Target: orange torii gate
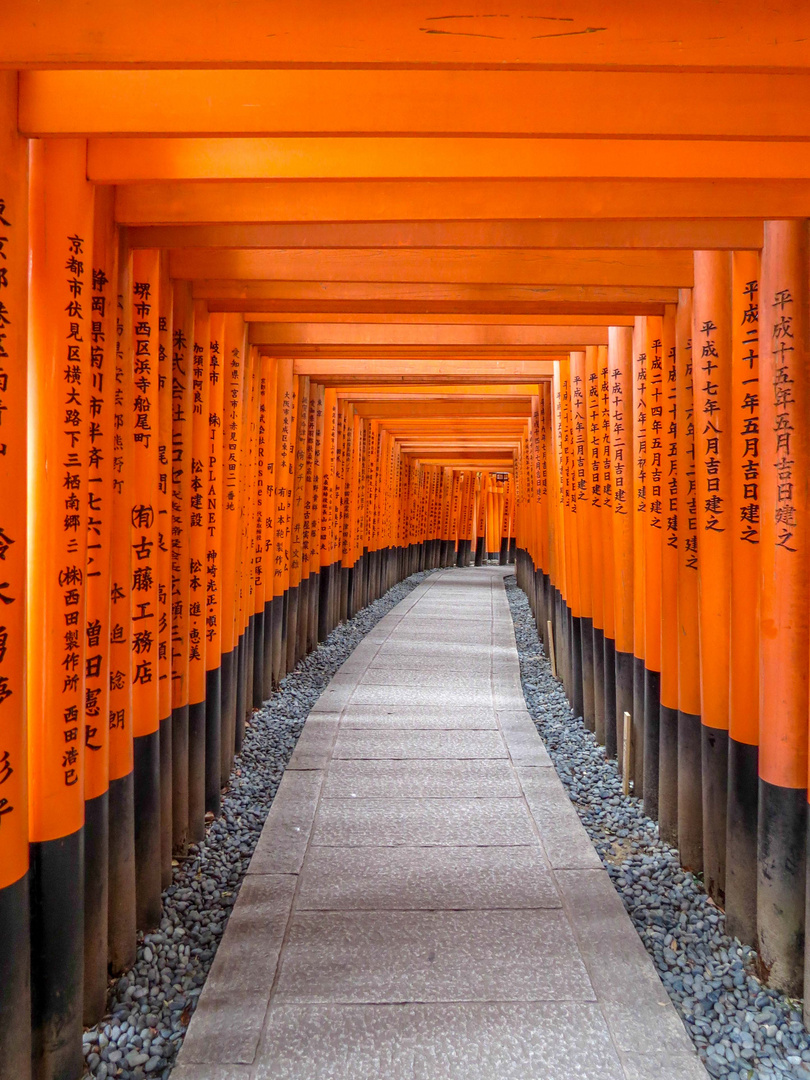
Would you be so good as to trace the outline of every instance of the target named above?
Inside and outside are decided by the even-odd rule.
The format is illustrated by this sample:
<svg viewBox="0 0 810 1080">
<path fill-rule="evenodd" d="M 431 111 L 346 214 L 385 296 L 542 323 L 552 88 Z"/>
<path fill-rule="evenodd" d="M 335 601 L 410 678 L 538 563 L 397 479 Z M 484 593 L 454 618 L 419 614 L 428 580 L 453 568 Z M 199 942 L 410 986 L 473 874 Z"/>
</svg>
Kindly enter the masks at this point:
<svg viewBox="0 0 810 1080">
<path fill-rule="evenodd" d="M 580 0 L 568 36 L 529 35 L 531 3 L 500 10 L 503 34 L 488 33 L 482 13 L 451 17 L 438 35 L 408 0 L 340 14 L 318 0 L 268 14 L 255 6 L 114 1 L 89 16 L 78 0 L 23 0 L 6 13 L 0 52 L 0 465 L 6 497 L 0 527 L 0 1077 L 79 1080 L 82 1026 L 103 1014 L 107 976 L 132 967 L 137 931 L 157 926 L 172 867 L 216 815 L 251 713 L 306 653 L 396 581 L 419 569 L 512 560 L 573 706 L 626 776 L 686 868 L 700 873 L 736 935 L 755 946 L 772 985 L 795 996 L 803 992 L 808 761 L 807 414 L 808 342 L 808 12 L 796 7 L 787 41 L 774 11 L 690 0 L 671 14 Z"/>
</svg>

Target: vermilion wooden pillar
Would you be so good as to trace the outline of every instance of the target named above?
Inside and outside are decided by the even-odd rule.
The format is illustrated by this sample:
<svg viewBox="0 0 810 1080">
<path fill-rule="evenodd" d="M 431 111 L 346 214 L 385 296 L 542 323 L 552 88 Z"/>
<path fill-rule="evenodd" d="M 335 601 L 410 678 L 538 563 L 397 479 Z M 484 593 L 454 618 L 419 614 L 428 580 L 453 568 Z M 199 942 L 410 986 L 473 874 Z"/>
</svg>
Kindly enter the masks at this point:
<svg viewBox="0 0 810 1080">
<path fill-rule="evenodd" d="M 760 457 L 762 462 L 759 496 L 761 511 L 760 542 L 761 563 L 760 726 L 757 911 L 759 956 L 772 985 L 792 996 L 803 993 L 805 902 L 808 687 L 808 601 L 810 541 L 808 530 L 810 467 L 810 430 L 808 426 L 808 241 L 806 220 L 766 222 L 760 290 Z"/>
<path fill-rule="evenodd" d="M 29 933 L 28 758 L 26 710 L 26 617 L 27 400 L 28 244 L 28 143 L 17 135 L 17 72 L 0 71 L 0 195 L 4 261 L 0 299 L 0 396 L 3 454 L 0 458 L 0 477 L 5 495 L 3 555 L 4 590 L 2 652 L 0 659 L 0 823 L 0 939 L 5 943 L 0 954 L 0 1072 L 1 1080 L 28 1080 L 31 1074 L 31 1021 Z"/>
<path fill-rule="evenodd" d="M 703 869 L 707 892 L 720 904 L 724 903 L 727 795 L 730 647 L 731 554 L 734 524 L 731 479 L 731 436 L 733 420 L 731 410 L 731 257 L 729 252 L 695 251 L 692 346 L 698 541 L 703 805 Z"/>
</svg>

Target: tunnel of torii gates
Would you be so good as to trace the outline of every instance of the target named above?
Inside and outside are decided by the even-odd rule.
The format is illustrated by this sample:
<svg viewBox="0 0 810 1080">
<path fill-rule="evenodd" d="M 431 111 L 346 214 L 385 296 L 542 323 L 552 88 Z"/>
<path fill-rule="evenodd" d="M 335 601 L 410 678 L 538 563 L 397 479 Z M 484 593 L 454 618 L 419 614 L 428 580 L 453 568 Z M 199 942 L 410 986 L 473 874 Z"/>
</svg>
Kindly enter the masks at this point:
<svg viewBox="0 0 810 1080">
<path fill-rule="evenodd" d="M 137 933 L 157 926 L 172 866 L 216 814 L 251 711 L 331 629 L 414 570 L 512 558 L 573 707 L 623 769 L 626 744 L 635 794 L 728 917 L 728 929 L 758 949 L 763 979 L 794 996 L 803 994 L 810 647 L 810 427 L 808 423 L 808 217 L 810 213 L 810 5 L 686 1 L 669 7 L 574 0 L 553 20 L 526 0 L 470 6 L 471 16 L 428 16 L 410 0 L 353 5 L 114 1 L 89 9 L 77 0 L 20 0 L 4 7 L 0 52 L 0 1070 L 3 1080 L 76 1080 L 82 1071 L 81 1027 L 102 1017 L 108 978 L 133 964 Z"/>
</svg>

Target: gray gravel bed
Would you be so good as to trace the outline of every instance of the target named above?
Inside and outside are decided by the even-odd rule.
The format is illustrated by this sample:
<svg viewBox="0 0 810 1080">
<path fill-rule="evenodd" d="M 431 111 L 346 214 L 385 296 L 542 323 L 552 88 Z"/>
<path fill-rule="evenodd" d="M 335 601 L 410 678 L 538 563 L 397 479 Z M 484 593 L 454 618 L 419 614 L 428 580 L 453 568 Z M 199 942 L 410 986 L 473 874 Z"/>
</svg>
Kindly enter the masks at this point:
<svg viewBox="0 0 810 1080">
<path fill-rule="evenodd" d="M 779 1080 L 783 1078 L 810 1079 L 810 1039 L 802 1023 L 800 1004 L 764 986 L 755 975 L 756 952 L 725 933 L 725 914 L 708 898 L 699 879 L 680 868 L 677 851 L 660 840 L 656 823 L 644 814 L 640 799 L 623 795 L 617 763 L 605 759 L 604 750 L 569 706 L 561 685 L 553 676 L 535 627 L 528 600 L 511 575 L 505 582 L 517 639 L 524 696 L 531 715 L 575 807 L 710 1075 L 731 1080 Z"/>
<path fill-rule="evenodd" d="M 164 911 L 160 927 L 151 933 L 139 934 L 135 967 L 112 983 L 106 1017 L 82 1036 L 87 1077 L 132 1080 L 168 1078 L 273 799 L 308 714 L 338 668 L 380 619 L 427 577 L 433 570 L 414 574 L 337 628 L 281 682 L 281 687 L 251 718 L 222 803 L 222 815 L 207 827 L 205 842 L 190 847 L 189 854 L 174 868 L 173 881 L 163 894 Z"/>
</svg>

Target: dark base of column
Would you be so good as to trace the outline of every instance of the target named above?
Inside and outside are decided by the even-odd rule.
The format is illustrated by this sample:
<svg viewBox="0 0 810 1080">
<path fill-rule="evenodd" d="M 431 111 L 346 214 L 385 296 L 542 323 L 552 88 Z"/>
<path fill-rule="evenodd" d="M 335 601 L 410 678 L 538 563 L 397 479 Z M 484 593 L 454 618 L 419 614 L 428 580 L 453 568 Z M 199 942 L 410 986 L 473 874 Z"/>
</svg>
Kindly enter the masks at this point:
<svg viewBox="0 0 810 1080">
<path fill-rule="evenodd" d="M 644 717 L 645 695 L 645 669 L 644 660 L 634 655 L 633 666 L 633 706 L 632 710 L 633 744 L 633 768 L 632 772 L 633 786 L 633 793 L 636 797 L 643 798 L 644 790 Z"/>
<path fill-rule="evenodd" d="M 616 683 L 616 654 L 615 641 L 605 636 L 603 649 L 604 687 L 605 734 L 604 741 L 606 757 L 613 760 L 617 757 Z"/>
<path fill-rule="evenodd" d="M 791 997 L 799 997 L 803 991 L 805 935 L 806 855 L 808 821 L 806 789 L 792 789 L 775 786 L 759 778 L 757 886 L 757 918 L 760 973 L 765 982 Z"/>
<path fill-rule="evenodd" d="M 247 703 L 247 664 L 248 648 L 246 643 L 247 631 L 243 631 L 239 639 L 236 654 L 236 703 L 233 753 L 238 754 L 241 750 L 243 741 Z M 234 757 L 230 756 L 230 762 L 232 768 Z"/>
<path fill-rule="evenodd" d="M 300 586 L 296 585 L 290 588 L 288 592 L 287 637 L 287 671 L 294 671 L 298 658 L 297 654 L 298 644 L 298 611 Z"/>
<path fill-rule="evenodd" d="M 755 946 L 757 933 L 757 839 L 758 817 L 758 747 L 738 742 L 729 737 L 728 750 L 728 814 L 727 821 L 725 903 L 727 932 L 747 944 Z"/>
<path fill-rule="evenodd" d="M 595 709 L 593 631 L 592 618 L 583 616 L 579 620 L 579 629 L 582 672 L 582 691 L 583 699 L 582 716 L 586 727 L 591 731 L 595 731 Z"/>
<path fill-rule="evenodd" d="M 222 743 L 222 670 L 220 666 L 206 672 L 205 725 L 205 793 L 203 809 L 203 828 L 205 812 L 210 811 L 216 817 L 220 815 L 221 791 Z M 190 807 L 191 820 L 199 820 L 199 806 Z"/>
<path fill-rule="evenodd" d="M 84 969 L 83 1020 L 85 1025 L 93 1025 L 103 1016 L 106 1008 L 107 984 L 109 869 L 109 792 L 105 792 L 85 802 L 84 851 Z"/>
<path fill-rule="evenodd" d="M 644 731 L 643 792 L 645 813 L 653 820 L 657 820 L 659 811 L 659 760 L 660 738 L 660 673 L 644 667 Z"/>
<path fill-rule="evenodd" d="M 474 563 L 475 567 L 482 566 L 485 558 L 485 538 L 480 536 L 477 540 L 475 552 Z"/>
<path fill-rule="evenodd" d="M 30 897 L 32 1077 L 36 1080 L 75 1080 L 83 1075 L 82 1033 L 83 1029 L 84 881 L 83 828 L 66 837 L 31 844 Z M 154 875 L 159 884 L 160 866 L 159 821 L 155 821 Z M 158 768 L 155 760 L 155 803 L 159 814 Z M 5 1013 L 1 1027 L 8 1027 Z M 26 1040 L 26 1024 L 21 1033 Z M 157 731 L 153 737 L 157 747 Z"/>
<path fill-rule="evenodd" d="M 331 631 L 331 612 L 333 604 L 332 596 L 334 576 L 333 566 L 321 566 L 319 591 L 318 641 L 322 642 L 326 639 Z"/>
<path fill-rule="evenodd" d="M 136 919 L 138 929 L 148 931 L 159 926 L 162 913 L 161 846 L 160 735 L 158 730 L 147 735 L 138 736 L 134 740 L 134 802 L 136 893 Z"/>
<path fill-rule="evenodd" d="M 265 600 L 265 605 L 262 636 L 263 650 L 264 654 L 262 665 L 262 700 L 269 700 L 273 690 L 273 658 L 272 647 L 273 643 L 272 630 L 273 609 L 274 599 Z"/>
<path fill-rule="evenodd" d="M 272 663 L 272 685 L 276 689 L 285 673 L 284 667 L 282 662 L 286 655 L 283 648 L 283 623 L 284 601 L 283 595 L 278 595 L 273 598 L 271 610 L 271 641 Z"/>
<path fill-rule="evenodd" d="M 341 565 L 340 574 L 340 599 L 338 617 L 340 623 L 345 622 L 348 617 L 348 603 L 351 573 L 351 569 Z"/>
<path fill-rule="evenodd" d="M 236 684 L 237 662 L 236 650 L 232 650 L 222 654 L 220 664 L 220 728 L 221 734 L 220 757 L 220 789 L 226 786 L 229 778 L 232 764 L 235 741 L 236 713 Z M 279 606 L 281 598 L 277 597 L 273 602 Z M 275 608 L 274 615 L 278 615 L 278 608 Z"/>
<path fill-rule="evenodd" d="M 571 666 L 570 689 L 570 700 L 576 716 L 584 719 L 583 668 L 582 637 L 581 630 L 582 619 L 575 617 L 568 611 Z"/>
<path fill-rule="evenodd" d="M 189 841 L 189 706 L 185 705 L 173 710 L 172 739 L 172 816 L 173 852 L 175 856 L 182 856 L 186 854 Z"/>
<path fill-rule="evenodd" d="M 160 801 L 161 861 L 161 885 L 163 890 L 171 884 L 172 876 L 172 800 L 173 778 L 172 771 L 173 749 L 172 718 L 171 714 L 159 721 Z"/>
<path fill-rule="evenodd" d="M 116 975 L 128 970 L 134 963 L 136 955 L 135 859 L 134 848 L 134 774 L 132 773 L 110 781 L 108 796 L 109 802 L 109 842 L 108 961 L 110 973 Z"/>
<path fill-rule="evenodd" d="M 3 944 L 0 956 L 0 1080 L 30 1080 L 32 1060 L 31 1017 L 29 883 L 29 873 L 0 890 L 0 940 Z M 81 1063 L 76 1076 L 81 1075 Z"/>
<path fill-rule="evenodd" d="M 263 691 L 264 683 L 264 666 L 265 654 L 264 641 L 265 635 L 264 630 L 265 624 L 264 609 L 254 615 L 253 663 L 252 696 L 252 704 L 254 708 L 260 708 L 265 700 Z M 306 632 L 306 624 L 304 620 L 304 637 Z"/>
<path fill-rule="evenodd" d="M 207 702 L 189 703 L 188 756 L 188 842 L 197 842 L 203 839 L 205 834 L 206 768 L 206 746 Z"/>
<path fill-rule="evenodd" d="M 511 538 L 508 551 L 508 563 L 513 565 L 516 561 L 517 547 L 517 543 L 515 538 Z"/>
<path fill-rule="evenodd" d="M 498 556 L 499 564 L 503 566 L 508 565 L 509 559 L 509 542 L 508 538 L 502 538 Z"/>
<path fill-rule="evenodd" d="M 659 757 L 658 810 L 659 832 L 662 840 L 674 848 L 678 847 L 678 713 L 676 709 L 660 704 Z"/>
<path fill-rule="evenodd" d="M 617 753 L 619 769 L 622 774 L 624 770 L 624 736 L 625 714 L 630 714 L 632 721 L 634 680 L 634 658 L 632 654 L 615 649 L 615 685 Z"/>
<path fill-rule="evenodd" d="M 320 579 L 320 571 L 310 574 L 310 584 L 308 600 L 309 610 L 307 624 L 307 638 L 306 649 L 307 653 L 314 651 L 318 643 L 318 630 Z"/>
<path fill-rule="evenodd" d="M 593 626 L 592 633 L 593 682 L 593 699 L 594 731 L 596 739 L 602 746 L 605 742 L 605 697 L 604 668 L 604 631 Z"/>
<path fill-rule="evenodd" d="M 678 715 L 678 846 L 681 864 L 684 868 L 697 874 L 703 872 L 703 812 L 702 789 L 702 726 L 700 716 L 679 710 Z"/>
<path fill-rule="evenodd" d="M 703 824 L 704 885 L 711 898 L 722 908 L 725 903 L 725 860 L 728 780 L 728 732 L 703 725 L 702 734 Z"/>
</svg>

